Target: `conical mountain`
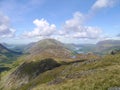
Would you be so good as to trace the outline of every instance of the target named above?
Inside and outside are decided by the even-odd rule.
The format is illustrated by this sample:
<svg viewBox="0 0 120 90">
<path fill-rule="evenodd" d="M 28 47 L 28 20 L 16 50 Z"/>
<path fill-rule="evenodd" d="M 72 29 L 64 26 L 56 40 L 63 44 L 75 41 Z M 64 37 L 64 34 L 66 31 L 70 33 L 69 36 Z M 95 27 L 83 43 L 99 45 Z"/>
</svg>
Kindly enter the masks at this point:
<svg viewBox="0 0 120 90">
<path fill-rule="evenodd" d="M 47 58 L 51 57 L 64 58 L 68 58 L 72 55 L 72 51 L 67 48 L 66 48 L 65 44 L 62 43 L 54 39 L 45 39 L 41 40 L 31 46 L 27 51 L 28 52 L 32 55 L 34 56 L 35 55 L 43 56 L 44 57 L 49 57 Z"/>
</svg>

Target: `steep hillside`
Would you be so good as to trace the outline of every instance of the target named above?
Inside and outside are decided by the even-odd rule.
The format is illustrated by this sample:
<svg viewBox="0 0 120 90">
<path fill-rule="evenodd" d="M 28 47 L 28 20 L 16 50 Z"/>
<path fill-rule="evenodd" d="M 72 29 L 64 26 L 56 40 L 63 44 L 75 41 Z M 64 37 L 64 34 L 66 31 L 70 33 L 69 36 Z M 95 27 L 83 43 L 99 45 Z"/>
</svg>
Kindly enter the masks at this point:
<svg viewBox="0 0 120 90">
<path fill-rule="evenodd" d="M 11 64 L 12 62 L 16 60 L 17 56 L 19 56 L 22 53 L 15 52 L 6 48 L 5 46 L 3 46 L 2 44 L 0 44 L 0 71 L 3 71 L 6 70 L 6 68 L 8 68 L 8 65 L 5 64 Z M 6 67 L 7 66 L 7 67 Z"/>
<path fill-rule="evenodd" d="M 21 52 L 16 52 L 11 50 L 7 48 L 1 44 L 0 45 L 0 54 L 4 54 L 8 56 L 9 56 L 13 54 L 13 55 L 16 54 L 21 54 Z"/>
<path fill-rule="evenodd" d="M 2 54 L 9 53 L 12 52 L 1 44 L 0 45 L 0 53 Z"/>
<path fill-rule="evenodd" d="M 18 87 L 17 88 L 27 83 L 35 78 L 39 75 L 44 72 L 52 69 L 56 67 L 58 67 L 61 65 L 54 60 L 50 58 L 46 58 L 46 59 L 39 60 L 37 61 L 25 62 L 20 65 L 15 71 L 10 74 L 6 80 L 5 85 L 10 88 L 12 88 L 10 89 L 14 88 Z"/>
</svg>

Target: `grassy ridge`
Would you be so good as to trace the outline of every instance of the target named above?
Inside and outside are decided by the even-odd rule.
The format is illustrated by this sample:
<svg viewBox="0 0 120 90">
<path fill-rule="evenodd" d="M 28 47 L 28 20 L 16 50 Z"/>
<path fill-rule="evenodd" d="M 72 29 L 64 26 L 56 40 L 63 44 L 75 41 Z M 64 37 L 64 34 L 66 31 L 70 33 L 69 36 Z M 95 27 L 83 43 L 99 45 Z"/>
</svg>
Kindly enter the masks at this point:
<svg viewBox="0 0 120 90">
<path fill-rule="evenodd" d="M 98 61 L 89 62 L 81 64 L 80 62 L 67 65 L 64 65 L 55 69 L 45 72 L 40 75 L 35 79 L 33 80 L 29 83 L 20 88 L 20 90 L 29 90 L 27 89 L 31 88 L 31 90 L 108 90 L 108 88 L 113 87 L 120 87 L 120 55 L 118 54 L 116 55 L 111 55 L 103 56 L 105 57 Z"/>
</svg>

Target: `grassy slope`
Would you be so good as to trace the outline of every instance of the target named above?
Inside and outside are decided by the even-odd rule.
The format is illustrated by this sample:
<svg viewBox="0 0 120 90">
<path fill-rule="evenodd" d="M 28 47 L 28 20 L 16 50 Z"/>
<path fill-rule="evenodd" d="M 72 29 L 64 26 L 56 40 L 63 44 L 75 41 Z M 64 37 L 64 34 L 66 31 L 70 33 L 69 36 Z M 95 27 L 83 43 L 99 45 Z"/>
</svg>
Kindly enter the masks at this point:
<svg viewBox="0 0 120 90">
<path fill-rule="evenodd" d="M 28 90 L 30 87 L 33 90 L 106 90 L 111 87 L 116 87 L 116 86 L 120 87 L 120 54 L 116 54 L 118 55 L 110 55 L 106 56 L 100 60 L 98 61 L 88 62 L 81 64 L 80 62 L 66 65 L 64 65 L 60 67 L 56 68 L 52 70 L 50 70 L 39 75 L 38 77 L 22 87 L 20 87 L 20 90 Z M 18 88 L 17 90 L 19 90 Z"/>
</svg>

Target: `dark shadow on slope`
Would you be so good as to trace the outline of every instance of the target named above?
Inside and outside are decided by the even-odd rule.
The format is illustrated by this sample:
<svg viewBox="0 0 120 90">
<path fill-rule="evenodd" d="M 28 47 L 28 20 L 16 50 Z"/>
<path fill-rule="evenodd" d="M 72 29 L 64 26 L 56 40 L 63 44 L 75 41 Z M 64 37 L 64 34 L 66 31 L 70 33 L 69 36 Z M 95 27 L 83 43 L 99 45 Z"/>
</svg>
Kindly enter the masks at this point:
<svg viewBox="0 0 120 90">
<path fill-rule="evenodd" d="M 0 73 L 4 71 L 7 71 L 11 69 L 8 67 L 0 67 Z"/>
<path fill-rule="evenodd" d="M 35 61 L 25 62 L 18 67 L 14 72 L 10 74 L 8 80 L 7 78 L 6 86 L 8 87 L 12 86 L 14 87 L 15 85 L 15 88 L 18 88 L 25 84 L 26 84 L 37 77 L 39 75 L 44 72 L 55 68 L 60 66 L 61 64 L 58 63 L 58 62 L 51 58 L 46 58 L 48 59 L 44 59 Z"/>
<path fill-rule="evenodd" d="M 28 75 L 30 79 L 33 78 L 37 77 L 39 74 L 44 72 L 48 70 L 50 70 L 56 67 L 58 67 L 62 64 L 57 63 L 54 59 L 50 58 L 46 58 L 48 59 L 44 59 L 39 61 L 25 62 L 15 70 L 12 74 L 13 76 L 13 73 L 16 77 L 17 75 L 17 78 L 24 78 L 24 75 Z"/>
</svg>

